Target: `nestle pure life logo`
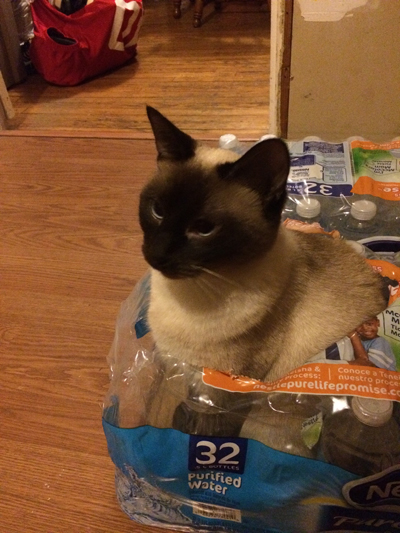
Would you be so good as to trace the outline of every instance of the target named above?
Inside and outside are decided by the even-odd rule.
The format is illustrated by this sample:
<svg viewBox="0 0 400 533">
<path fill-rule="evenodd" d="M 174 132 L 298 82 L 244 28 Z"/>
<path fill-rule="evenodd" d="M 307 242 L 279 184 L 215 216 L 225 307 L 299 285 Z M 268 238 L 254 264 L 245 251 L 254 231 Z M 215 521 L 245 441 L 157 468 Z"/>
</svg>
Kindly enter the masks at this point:
<svg viewBox="0 0 400 533">
<path fill-rule="evenodd" d="M 394 512 L 400 513 L 400 465 L 396 465 L 383 471 L 383 472 L 347 483 L 342 489 L 343 495 L 347 502 L 354 507 L 366 509 L 370 509 Z"/>
</svg>

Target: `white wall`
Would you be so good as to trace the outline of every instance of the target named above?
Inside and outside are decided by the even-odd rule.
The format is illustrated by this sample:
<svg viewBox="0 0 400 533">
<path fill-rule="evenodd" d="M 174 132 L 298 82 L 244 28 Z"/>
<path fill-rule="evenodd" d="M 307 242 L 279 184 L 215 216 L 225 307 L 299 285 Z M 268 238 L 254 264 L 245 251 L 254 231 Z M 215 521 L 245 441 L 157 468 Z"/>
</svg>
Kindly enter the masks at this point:
<svg viewBox="0 0 400 533">
<path fill-rule="evenodd" d="M 293 26 L 288 138 L 297 139 L 316 134 L 326 140 L 341 140 L 354 135 L 360 135 L 372 141 L 388 141 L 400 134 L 400 1 L 390 0 L 295 0 Z"/>
</svg>

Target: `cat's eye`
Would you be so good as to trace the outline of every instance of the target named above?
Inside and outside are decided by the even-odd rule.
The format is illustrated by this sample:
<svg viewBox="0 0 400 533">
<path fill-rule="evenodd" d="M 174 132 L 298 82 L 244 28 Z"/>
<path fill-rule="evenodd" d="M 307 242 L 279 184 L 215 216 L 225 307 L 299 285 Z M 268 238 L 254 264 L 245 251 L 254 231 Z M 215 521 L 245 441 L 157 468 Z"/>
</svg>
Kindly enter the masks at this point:
<svg viewBox="0 0 400 533">
<path fill-rule="evenodd" d="M 205 219 L 197 219 L 190 227 L 188 233 L 192 235 L 201 237 L 205 237 L 209 236 L 214 233 L 216 229 L 216 225 L 212 222 Z"/>
<path fill-rule="evenodd" d="M 158 201 L 153 201 L 151 205 L 151 213 L 154 218 L 158 221 L 162 221 L 164 217 L 164 211 L 161 205 Z"/>
</svg>

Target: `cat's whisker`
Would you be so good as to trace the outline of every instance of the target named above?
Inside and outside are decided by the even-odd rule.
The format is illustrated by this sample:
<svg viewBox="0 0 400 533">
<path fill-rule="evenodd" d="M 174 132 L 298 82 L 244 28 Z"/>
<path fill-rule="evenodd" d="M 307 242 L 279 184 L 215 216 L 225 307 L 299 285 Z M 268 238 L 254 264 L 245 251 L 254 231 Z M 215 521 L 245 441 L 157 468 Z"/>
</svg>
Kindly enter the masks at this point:
<svg viewBox="0 0 400 533">
<path fill-rule="evenodd" d="M 202 285 L 207 285 L 207 286 L 213 293 L 213 294 L 217 293 L 217 294 L 221 295 L 222 292 L 221 287 L 221 283 L 219 283 L 219 277 L 213 276 L 215 277 L 209 277 L 201 276 L 197 278 Z M 209 273 L 213 271 L 209 271 L 203 267 L 195 266 L 197 265 L 192 265 L 191 268 L 208 274 Z"/>
<path fill-rule="evenodd" d="M 198 278 L 193 279 L 193 280 L 202 293 L 204 295 L 211 300 L 217 300 L 217 295 L 216 295 L 214 290 L 213 289 L 209 284 L 205 283 L 205 280 L 202 280 Z"/>
<path fill-rule="evenodd" d="M 221 298 L 222 292 L 220 284 L 214 283 L 211 282 L 215 280 L 210 280 L 206 278 L 202 277 L 199 281 L 201 281 L 202 285 L 207 287 L 210 292 L 212 292 L 213 296 L 217 299 L 217 298 Z"/>
<path fill-rule="evenodd" d="M 220 280 L 225 282 L 235 287 L 240 288 L 242 288 L 240 284 L 216 272 L 211 270 L 204 267 L 199 267 L 201 271 L 217 278 Z"/>
</svg>

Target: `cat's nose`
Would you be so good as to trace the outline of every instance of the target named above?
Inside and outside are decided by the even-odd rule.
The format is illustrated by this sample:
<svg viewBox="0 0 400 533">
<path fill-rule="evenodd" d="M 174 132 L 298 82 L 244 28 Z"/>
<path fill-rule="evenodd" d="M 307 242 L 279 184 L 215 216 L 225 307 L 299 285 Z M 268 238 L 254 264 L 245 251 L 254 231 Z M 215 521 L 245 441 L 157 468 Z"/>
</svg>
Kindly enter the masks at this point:
<svg viewBox="0 0 400 533">
<path fill-rule="evenodd" d="M 160 254 L 155 251 L 152 247 L 147 247 L 145 244 L 143 247 L 143 253 L 144 257 L 151 267 L 164 273 L 174 273 L 177 269 L 176 265 L 172 262 L 170 258 L 164 254 Z"/>
<path fill-rule="evenodd" d="M 165 276 L 172 279 L 176 279 L 180 278 L 185 277 L 182 273 L 180 268 L 177 266 L 170 263 L 166 263 L 162 261 L 158 262 L 153 260 L 150 264 L 151 267 L 160 272 Z"/>
<path fill-rule="evenodd" d="M 160 270 L 161 272 L 174 270 L 174 269 L 173 265 L 166 260 L 165 260 L 161 258 L 151 257 L 149 261 L 148 261 L 151 266 L 157 270 Z"/>
<path fill-rule="evenodd" d="M 160 257 L 153 254 L 149 254 L 143 253 L 146 260 L 152 268 L 161 272 L 165 276 L 172 279 L 180 279 L 188 277 L 192 277 L 198 274 L 197 270 L 186 267 L 181 264 L 166 257 Z"/>
</svg>

